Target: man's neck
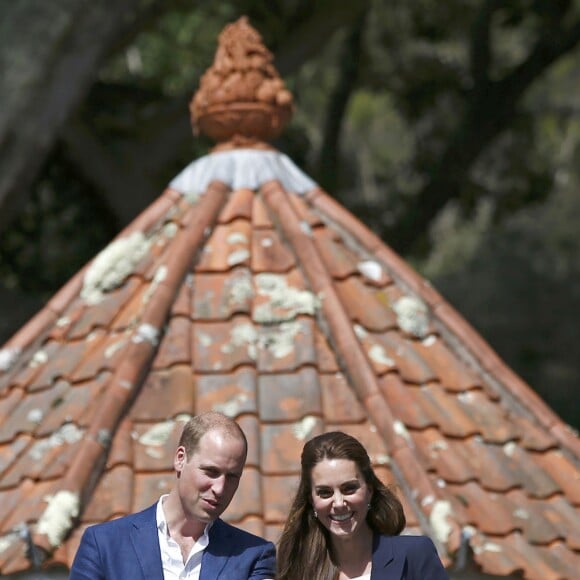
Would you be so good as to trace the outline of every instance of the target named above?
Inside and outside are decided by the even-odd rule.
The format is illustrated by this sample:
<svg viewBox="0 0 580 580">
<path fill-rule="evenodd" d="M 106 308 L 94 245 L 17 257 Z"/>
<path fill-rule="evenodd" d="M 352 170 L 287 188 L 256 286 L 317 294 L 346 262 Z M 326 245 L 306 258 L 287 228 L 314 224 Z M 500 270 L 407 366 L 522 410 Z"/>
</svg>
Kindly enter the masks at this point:
<svg viewBox="0 0 580 580">
<path fill-rule="evenodd" d="M 173 490 L 163 501 L 162 506 L 166 521 L 169 535 L 176 541 L 190 539 L 196 542 L 204 533 L 207 523 L 187 516 L 183 508 L 180 499 Z"/>
</svg>

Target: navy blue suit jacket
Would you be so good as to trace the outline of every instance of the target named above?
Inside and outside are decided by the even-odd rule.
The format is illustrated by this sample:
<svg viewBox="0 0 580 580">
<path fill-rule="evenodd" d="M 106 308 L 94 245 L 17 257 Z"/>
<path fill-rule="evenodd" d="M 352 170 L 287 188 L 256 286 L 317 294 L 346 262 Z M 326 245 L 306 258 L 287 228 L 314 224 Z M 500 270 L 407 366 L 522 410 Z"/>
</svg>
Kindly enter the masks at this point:
<svg viewBox="0 0 580 580">
<path fill-rule="evenodd" d="M 163 574 L 156 519 L 156 504 L 141 512 L 87 528 L 83 536 L 72 566 L 69 580 L 163 580 Z M 209 544 L 203 553 L 200 580 L 247 580 L 258 580 L 275 577 L 275 548 L 272 543 L 228 524 L 219 518 L 213 524 L 209 532 Z"/>
<path fill-rule="evenodd" d="M 449 580 L 449 577 L 443 566 L 431 539 L 425 536 L 390 536 L 374 535 L 371 580 Z"/>
</svg>

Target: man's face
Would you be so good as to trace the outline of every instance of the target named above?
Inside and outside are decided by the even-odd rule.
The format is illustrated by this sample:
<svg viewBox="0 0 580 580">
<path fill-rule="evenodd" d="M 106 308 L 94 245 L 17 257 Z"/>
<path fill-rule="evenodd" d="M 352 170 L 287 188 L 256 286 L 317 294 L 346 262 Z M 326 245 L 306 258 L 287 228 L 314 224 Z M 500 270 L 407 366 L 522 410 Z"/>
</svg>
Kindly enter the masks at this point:
<svg viewBox="0 0 580 580">
<path fill-rule="evenodd" d="M 175 455 L 174 464 L 178 477 L 177 487 L 182 506 L 188 518 L 207 523 L 216 519 L 223 513 L 230 503 L 238 487 L 245 461 L 246 450 L 243 440 L 223 432 L 218 429 L 214 429 L 204 434 L 199 442 L 198 448 L 189 458 L 183 447 L 178 447 Z"/>
</svg>

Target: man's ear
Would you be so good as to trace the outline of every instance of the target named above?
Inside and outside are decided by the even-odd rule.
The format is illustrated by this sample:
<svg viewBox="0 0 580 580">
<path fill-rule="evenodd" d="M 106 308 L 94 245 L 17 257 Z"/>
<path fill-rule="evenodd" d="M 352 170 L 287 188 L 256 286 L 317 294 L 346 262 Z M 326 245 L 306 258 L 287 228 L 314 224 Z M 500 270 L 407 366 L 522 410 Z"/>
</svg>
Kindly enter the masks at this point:
<svg viewBox="0 0 580 580">
<path fill-rule="evenodd" d="M 179 446 L 176 450 L 174 458 L 174 468 L 177 473 L 181 472 L 187 462 L 187 455 L 184 446 Z"/>
</svg>

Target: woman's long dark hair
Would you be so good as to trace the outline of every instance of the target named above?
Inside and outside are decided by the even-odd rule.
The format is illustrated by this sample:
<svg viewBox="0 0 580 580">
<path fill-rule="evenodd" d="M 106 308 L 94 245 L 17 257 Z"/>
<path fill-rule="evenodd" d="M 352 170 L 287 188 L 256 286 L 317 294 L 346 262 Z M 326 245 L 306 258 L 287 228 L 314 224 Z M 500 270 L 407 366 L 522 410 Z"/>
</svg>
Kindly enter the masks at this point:
<svg viewBox="0 0 580 580">
<path fill-rule="evenodd" d="M 305 444 L 301 458 L 301 478 L 285 526 L 278 544 L 277 557 L 277 580 L 303 580 L 308 577 L 318 580 L 334 580 L 338 570 L 334 560 L 329 532 L 315 517 L 311 501 L 312 475 L 313 468 L 324 459 L 341 459 L 353 461 L 362 475 L 372 494 L 370 505 L 367 515 L 367 522 L 373 532 L 386 535 L 398 535 L 403 529 L 406 522 L 402 504 L 393 492 L 376 476 L 365 448 L 356 438 L 342 432 L 334 431 L 315 437 Z"/>
</svg>

